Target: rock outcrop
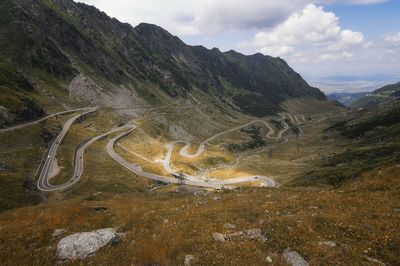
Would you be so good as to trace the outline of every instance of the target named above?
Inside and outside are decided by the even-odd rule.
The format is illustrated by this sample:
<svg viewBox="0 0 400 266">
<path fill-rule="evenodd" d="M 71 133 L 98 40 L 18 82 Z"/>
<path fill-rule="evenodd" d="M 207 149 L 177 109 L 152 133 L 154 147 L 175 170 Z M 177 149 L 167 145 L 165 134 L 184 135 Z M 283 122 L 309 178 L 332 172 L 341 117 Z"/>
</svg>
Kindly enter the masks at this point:
<svg viewBox="0 0 400 266">
<path fill-rule="evenodd" d="M 268 239 L 263 235 L 263 234 L 261 229 L 257 228 L 256 229 L 252 229 L 241 231 L 236 232 L 228 234 L 223 234 L 215 232 L 212 236 L 214 240 L 220 242 L 224 242 L 239 239 L 245 239 L 258 240 L 263 243 Z"/>
<path fill-rule="evenodd" d="M 289 265 L 296 266 L 308 266 L 309 264 L 298 252 L 290 250 L 291 249 L 286 249 L 282 255 L 284 259 Z"/>
<path fill-rule="evenodd" d="M 120 237 L 113 228 L 107 228 L 105 229 L 101 229 L 89 232 L 77 233 L 66 237 L 60 240 L 57 246 L 57 255 L 58 259 L 62 260 L 73 259 L 85 259 L 89 256 L 93 254 L 103 247 L 111 243 L 116 243 L 120 241 Z"/>
</svg>

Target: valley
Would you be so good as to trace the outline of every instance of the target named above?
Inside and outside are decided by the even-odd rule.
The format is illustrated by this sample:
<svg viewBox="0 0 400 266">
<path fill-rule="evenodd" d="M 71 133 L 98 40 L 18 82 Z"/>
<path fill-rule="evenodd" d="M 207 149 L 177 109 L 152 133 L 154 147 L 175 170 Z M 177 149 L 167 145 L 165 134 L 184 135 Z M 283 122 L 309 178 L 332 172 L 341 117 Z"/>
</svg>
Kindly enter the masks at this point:
<svg viewBox="0 0 400 266">
<path fill-rule="evenodd" d="M 144 23 L 132 26 L 109 16 L 95 7 L 71 0 L 3 0 L 0 4 L 0 260 L 2 265 L 248 265 L 398 265 L 400 260 L 400 120 L 399 83 L 388 85 L 371 93 L 358 95 L 338 94 L 330 101 L 320 89 L 311 86 L 284 59 L 258 53 L 247 55 L 232 50 L 226 51 L 187 44 L 160 26 Z M 347 108 L 334 99 L 348 103 Z"/>
</svg>

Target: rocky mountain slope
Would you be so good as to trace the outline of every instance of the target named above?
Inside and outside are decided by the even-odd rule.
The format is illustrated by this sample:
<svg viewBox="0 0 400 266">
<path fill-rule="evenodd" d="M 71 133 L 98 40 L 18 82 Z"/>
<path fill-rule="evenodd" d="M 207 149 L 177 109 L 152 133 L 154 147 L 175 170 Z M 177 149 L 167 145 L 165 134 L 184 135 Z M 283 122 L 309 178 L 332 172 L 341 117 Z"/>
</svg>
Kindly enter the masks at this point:
<svg viewBox="0 0 400 266">
<path fill-rule="evenodd" d="M 200 46 L 189 46 L 160 27 L 144 23 L 134 27 L 110 17 L 94 7 L 68 0 L 4 0 L 0 5 L 0 85 L 1 91 L 0 105 L 4 107 L 2 113 L 10 112 L 20 118 L 4 122 L 4 125 L 42 115 L 43 111 L 62 106 L 97 104 L 111 106 L 133 106 L 139 104 L 153 104 L 181 98 L 191 98 L 195 93 L 198 98 L 208 97 L 217 98 L 220 104 L 251 115 L 262 116 L 282 110 L 280 103 L 288 99 L 302 97 L 309 97 L 322 100 L 326 97 L 317 89 L 309 86 L 284 60 L 258 54 L 248 56 L 232 51 L 223 53 L 217 49 L 210 50 Z M 19 111 L 31 106 L 32 114 L 19 114 L 6 104 L 11 98 Z"/>
</svg>

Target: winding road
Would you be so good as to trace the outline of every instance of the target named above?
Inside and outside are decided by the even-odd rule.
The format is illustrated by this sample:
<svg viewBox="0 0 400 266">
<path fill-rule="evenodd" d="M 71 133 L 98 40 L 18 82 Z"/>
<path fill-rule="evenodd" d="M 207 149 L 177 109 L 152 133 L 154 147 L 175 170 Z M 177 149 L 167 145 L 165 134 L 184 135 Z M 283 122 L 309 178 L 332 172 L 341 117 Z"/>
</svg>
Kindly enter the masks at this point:
<svg viewBox="0 0 400 266">
<path fill-rule="evenodd" d="M 56 189 L 49 183 L 49 177 L 52 166 L 54 160 L 59 146 L 62 141 L 67 133 L 70 127 L 76 120 L 82 116 L 95 112 L 98 109 L 94 107 L 95 108 L 85 108 L 86 112 L 77 115 L 69 119 L 64 125 L 61 131 L 52 144 L 48 152 L 40 173 L 37 185 L 38 189 L 44 191 L 53 191 L 58 189 L 62 189 L 66 187 L 65 184 Z M 79 165 L 75 165 L 75 169 L 80 166 Z"/>
<path fill-rule="evenodd" d="M 253 120 L 253 121 L 232 129 L 218 133 L 200 143 L 199 147 L 195 153 L 191 154 L 188 151 L 192 144 L 190 142 L 183 140 L 178 140 L 170 142 L 168 146 L 168 150 L 165 158 L 163 162 L 164 169 L 171 174 L 175 175 L 180 174 L 171 168 L 170 163 L 173 151 L 175 145 L 181 143 L 186 145 L 178 152 L 180 156 L 188 158 L 192 158 L 200 156 L 204 151 L 206 144 L 215 139 L 225 134 L 233 132 L 241 129 L 256 123 L 261 123 L 265 125 L 269 130 L 265 137 L 270 139 L 277 140 L 282 139 L 282 135 L 289 129 L 288 123 L 283 122 L 285 128 L 278 132 L 277 137 L 273 137 L 275 131 L 271 125 L 267 121 L 261 120 Z M 194 176 L 185 175 L 191 179 L 202 180 Z"/>
<path fill-rule="evenodd" d="M 253 121 L 235 128 L 216 134 L 202 142 L 199 146 L 198 150 L 193 154 L 189 154 L 188 150 L 191 146 L 191 143 L 183 140 L 174 141 L 169 144 L 169 150 L 173 150 L 173 147 L 175 144 L 182 143 L 186 145 L 180 150 L 179 154 L 184 157 L 190 158 L 197 157 L 203 153 L 206 144 L 215 139 L 221 136 L 241 129 L 256 123 L 261 123 L 265 125 L 268 129 L 269 130 L 265 137 L 274 140 L 278 140 L 282 139 L 282 135 L 289 129 L 289 127 L 286 122 L 282 121 L 284 125 L 284 129 L 283 129 L 279 132 L 278 133 L 276 137 L 273 137 L 274 133 L 275 135 L 275 130 L 267 121 L 263 120 L 253 120 Z"/>
<path fill-rule="evenodd" d="M 232 185 L 241 183 L 257 181 L 262 182 L 266 186 L 270 186 L 272 187 L 276 185 L 272 179 L 262 176 L 252 176 L 235 178 L 223 180 L 205 180 L 192 176 L 185 175 L 186 179 L 182 180 L 175 177 L 169 177 L 155 174 L 143 171 L 139 165 L 131 163 L 127 161 L 122 157 L 114 151 L 115 142 L 126 136 L 133 131 L 137 127 L 130 125 L 126 125 L 127 131 L 126 131 L 111 139 L 109 141 L 107 145 L 107 151 L 110 156 L 124 167 L 138 175 L 149 179 L 165 183 L 182 184 L 211 188 L 220 189 L 227 185 Z M 164 161 L 169 161 L 171 156 L 167 155 Z"/>
<path fill-rule="evenodd" d="M 228 185 L 233 185 L 248 182 L 259 182 L 264 186 L 274 187 L 277 184 L 271 179 L 265 176 L 255 175 L 222 180 L 214 179 L 205 179 L 194 176 L 183 174 L 173 170 L 170 165 L 171 158 L 175 145 L 179 143 L 185 144 L 178 153 L 183 157 L 192 158 L 200 156 L 204 151 L 206 144 L 215 139 L 225 134 L 236 131 L 256 123 L 262 123 L 269 129 L 265 137 L 274 140 L 289 140 L 282 135 L 291 127 L 284 121 L 287 117 L 294 123 L 298 124 L 302 123 L 299 118 L 291 116 L 290 114 L 279 114 L 280 118 L 279 121 L 283 124 L 283 128 L 276 134 L 275 130 L 267 121 L 258 119 L 245 124 L 216 134 L 201 142 L 196 152 L 192 154 L 188 151 L 192 144 L 188 141 L 180 140 L 173 141 L 169 143 L 167 153 L 163 161 L 164 169 L 172 176 L 167 176 L 159 175 L 142 170 L 141 166 L 137 164 L 128 162 L 114 150 L 114 146 L 118 141 L 132 132 L 137 126 L 132 124 L 127 124 L 111 130 L 103 134 L 91 138 L 81 143 L 77 148 L 75 153 L 74 168 L 74 174 L 66 183 L 58 185 L 52 185 L 49 181 L 49 175 L 59 146 L 71 126 L 79 117 L 96 111 L 98 108 L 82 108 L 50 115 L 52 116 L 82 110 L 86 110 L 86 112 L 77 115 L 69 119 L 51 146 L 49 150 L 41 171 L 37 184 L 38 189 L 47 192 L 65 189 L 78 182 L 83 172 L 84 166 L 84 152 L 92 143 L 119 131 L 124 131 L 108 141 L 106 149 L 109 155 L 120 164 L 132 172 L 140 176 L 153 180 L 165 183 L 184 184 L 196 186 L 221 189 Z M 35 121 L 28 124 L 18 126 L 13 128 L 18 128 L 42 121 L 46 118 L 44 118 L 39 121 Z M 176 176 L 184 176 L 180 179 Z M 305 121 L 304 115 L 301 120 Z M 129 152 L 126 148 L 124 149 Z"/>
</svg>

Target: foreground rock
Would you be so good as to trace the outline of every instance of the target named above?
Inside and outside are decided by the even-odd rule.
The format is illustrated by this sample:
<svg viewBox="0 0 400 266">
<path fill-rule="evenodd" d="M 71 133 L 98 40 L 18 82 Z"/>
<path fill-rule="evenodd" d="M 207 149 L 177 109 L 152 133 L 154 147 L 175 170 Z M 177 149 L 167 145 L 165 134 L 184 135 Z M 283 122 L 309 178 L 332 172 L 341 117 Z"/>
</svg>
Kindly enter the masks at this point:
<svg viewBox="0 0 400 266">
<path fill-rule="evenodd" d="M 286 249 L 283 254 L 283 257 L 287 264 L 294 266 L 307 266 L 310 264 L 304 259 L 303 259 L 299 253 L 295 251 L 292 251 L 288 249 Z"/>
<path fill-rule="evenodd" d="M 185 266 L 190 266 L 192 261 L 196 258 L 192 255 L 189 254 L 185 256 L 184 263 Z"/>
<path fill-rule="evenodd" d="M 242 238 L 243 239 L 252 239 L 258 240 L 263 243 L 268 239 L 263 235 L 263 234 L 261 229 L 257 228 L 255 229 L 251 229 L 243 231 L 239 231 L 234 233 L 229 234 L 213 233 L 213 239 L 216 241 L 223 242 Z"/>
<path fill-rule="evenodd" d="M 52 237 L 55 238 L 60 236 L 66 232 L 66 230 L 64 229 L 57 229 L 52 233 Z"/>
<path fill-rule="evenodd" d="M 120 241 L 120 236 L 116 233 L 114 229 L 110 228 L 100 229 L 95 231 L 89 232 L 77 233 L 66 237 L 60 240 L 57 246 L 57 256 L 60 260 L 73 259 L 84 259 L 93 254 L 101 248 L 105 246 L 110 243 L 116 243 Z"/>
<path fill-rule="evenodd" d="M 386 266 L 386 264 L 374 258 L 368 257 L 369 256 L 364 256 L 366 260 L 373 263 L 377 265 Z"/>
<path fill-rule="evenodd" d="M 337 246 L 337 244 L 335 242 L 331 241 L 319 241 L 318 244 L 320 246 L 324 246 L 332 248 Z"/>
</svg>

